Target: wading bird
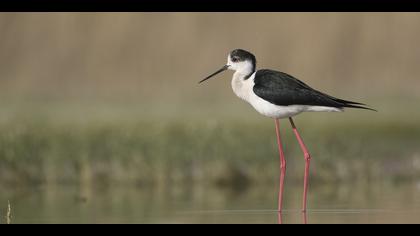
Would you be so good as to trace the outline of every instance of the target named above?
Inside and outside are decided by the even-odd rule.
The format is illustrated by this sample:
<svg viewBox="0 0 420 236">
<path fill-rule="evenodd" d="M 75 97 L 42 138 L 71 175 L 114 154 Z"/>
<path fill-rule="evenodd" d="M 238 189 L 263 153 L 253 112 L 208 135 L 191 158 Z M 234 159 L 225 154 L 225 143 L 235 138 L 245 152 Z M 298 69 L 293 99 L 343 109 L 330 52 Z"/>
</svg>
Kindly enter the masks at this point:
<svg viewBox="0 0 420 236">
<path fill-rule="evenodd" d="M 227 64 L 217 71 L 200 81 L 200 83 L 226 70 L 231 70 L 235 71 L 231 83 L 232 89 L 237 96 L 250 104 L 256 110 L 263 115 L 274 119 L 280 160 L 280 177 L 278 201 L 278 211 L 282 212 L 284 181 L 286 167 L 286 163 L 280 135 L 279 124 L 279 119 L 288 118 L 298 142 L 303 152 L 305 160 L 304 179 L 304 185 L 302 205 L 302 211 L 306 213 L 309 170 L 311 156 L 298 131 L 292 117 L 303 112 L 339 112 L 344 111 L 344 108 L 355 108 L 366 109 L 375 111 L 374 109 L 368 108 L 365 104 L 336 98 L 316 90 L 301 81 L 286 73 L 268 69 L 256 70 L 256 57 L 251 53 L 241 49 L 236 49 L 229 53 L 227 60 Z"/>
</svg>

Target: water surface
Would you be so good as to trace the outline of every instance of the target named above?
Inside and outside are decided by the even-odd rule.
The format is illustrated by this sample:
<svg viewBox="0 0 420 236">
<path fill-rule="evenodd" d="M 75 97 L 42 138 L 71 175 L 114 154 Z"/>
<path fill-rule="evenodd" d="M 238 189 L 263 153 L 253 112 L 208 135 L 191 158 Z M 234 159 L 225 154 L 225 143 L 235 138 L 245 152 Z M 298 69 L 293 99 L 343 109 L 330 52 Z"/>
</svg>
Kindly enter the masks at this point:
<svg viewBox="0 0 420 236">
<path fill-rule="evenodd" d="M 280 218 L 275 209 L 276 203 L 276 186 L 251 185 L 243 189 L 234 189 L 226 187 L 205 186 L 158 188 L 154 188 L 130 186 L 111 186 L 99 188 L 92 187 L 88 189 L 77 186 L 65 186 L 37 188 L 3 188 L 1 198 L 1 222 L 5 223 L 4 219 L 8 199 L 12 206 L 12 223 L 270 223 L 302 223 L 420 223 L 420 188 L 419 183 L 405 183 L 359 184 L 323 185 L 315 183 L 311 186 L 309 198 L 309 207 L 306 217 L 299 211 L 301 187 L 297 183 L 289 184 L 285 190 L 285 210 Z"/>
</svg>

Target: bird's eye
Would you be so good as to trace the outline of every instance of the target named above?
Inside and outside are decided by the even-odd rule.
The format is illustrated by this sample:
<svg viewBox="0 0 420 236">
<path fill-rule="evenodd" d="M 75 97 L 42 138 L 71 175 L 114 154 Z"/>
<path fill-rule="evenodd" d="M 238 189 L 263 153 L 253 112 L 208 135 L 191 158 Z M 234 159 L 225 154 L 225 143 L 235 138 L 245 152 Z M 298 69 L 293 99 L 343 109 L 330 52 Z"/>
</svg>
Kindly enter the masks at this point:
<svg viewBox="0 0 420 236">
<path fill-rule="evenodd" d="M 238 57 L 234 57 L 233 56 L 232 61 L 235 62 L 239 61 L 239 58 Z"/>
</svg>

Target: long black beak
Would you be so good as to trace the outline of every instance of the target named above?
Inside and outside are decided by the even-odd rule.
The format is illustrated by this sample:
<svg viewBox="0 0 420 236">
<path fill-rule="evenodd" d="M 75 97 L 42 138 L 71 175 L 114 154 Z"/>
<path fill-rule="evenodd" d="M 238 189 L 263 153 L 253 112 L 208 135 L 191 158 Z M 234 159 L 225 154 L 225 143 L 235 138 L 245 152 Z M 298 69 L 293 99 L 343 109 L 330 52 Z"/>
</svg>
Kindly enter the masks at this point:
<svg viewBox="0 0 420 236">
<path fill-rule="evenodd" d="M 200 81 L 198 82 L 201 83 L 220 73 L 228 69 L 229 65 L 226 65 L 224 66 L 220 69 L 207 77 Z"/>
</svg>

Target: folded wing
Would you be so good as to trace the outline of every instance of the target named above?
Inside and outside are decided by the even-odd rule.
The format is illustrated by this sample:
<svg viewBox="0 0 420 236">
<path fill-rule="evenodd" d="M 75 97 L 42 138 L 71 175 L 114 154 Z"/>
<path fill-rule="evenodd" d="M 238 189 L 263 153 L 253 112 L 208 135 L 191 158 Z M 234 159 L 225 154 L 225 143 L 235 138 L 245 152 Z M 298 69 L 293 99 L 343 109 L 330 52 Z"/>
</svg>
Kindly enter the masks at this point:
<svg viewBox="0 0 420 236">
<path fill-rule="evenodd" d="M 347 107 L 374 110 L 369 108 L 361 106 L 359 105 L 366 105 L 361 103 L 349 101 L 333 97 L 312 88 L 303 82 L 286 73 L 272 70 L 260 70 L 256 72 L 254 80 L 255 86 L 254 84 L 253 90 L 256 95 L 273 104 L 282 106 L 295 105 L 327 106 L 328 107 L 342 108 Z"/>
</svg>

